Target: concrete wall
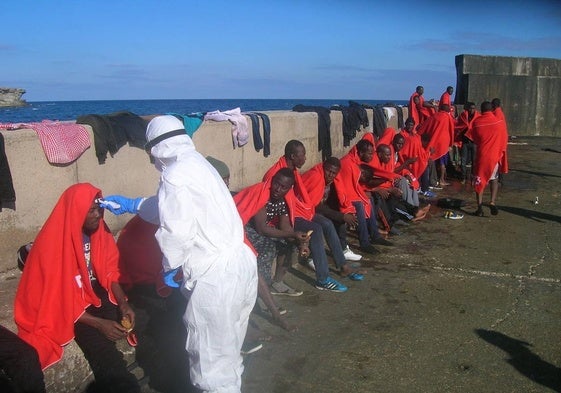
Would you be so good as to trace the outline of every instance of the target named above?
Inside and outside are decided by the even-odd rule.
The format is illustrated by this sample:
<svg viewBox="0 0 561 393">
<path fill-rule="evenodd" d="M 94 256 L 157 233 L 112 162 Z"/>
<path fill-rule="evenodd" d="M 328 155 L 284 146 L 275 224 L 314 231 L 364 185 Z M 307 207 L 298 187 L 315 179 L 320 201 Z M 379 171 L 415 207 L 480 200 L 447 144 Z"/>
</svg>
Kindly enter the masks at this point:
<svg viewBox="0 0 561 393">
<path fill-rule="evenodd" d="M 457 84 L 455 100 L 455 104 L 463 104 L 467 101 L 472 101 L 479 105 L 482 101 L 500 98 L 507 121 L 510 135 L 524 135 L 561 136 L 561 60 L 540 58 L 524 58 L 489 56 L 463 55 L 456 56 Z"/>
<path fill-rule="evenodd" d="M 35 131 L 31 130 L 2 131 L 6 145 L 6 153 L 12 174 L 16 197 L 16 211 L 4 208 L 0 213 L 0 273 L 16 268 L 15 254 L 19 246 L 34 239 L 42 224 L 47 218 L 60 195 L 69 186 L 78 182 L 89 182 L 101 189 L 105 195 L 118 194 L 129 196 L 147 196 L 155 194 L 158 184 L 159 174 L 150 162 L 146 153 L 141 149 L 125 146 L 118 151 L 113 158 L 108 157 L 105 164 L 98 165 L 93 145 L 93 134 L 89 128 L 92 145 L 76 162 L 66 166 L 53 166 L 48 163 Z M 301 140 L 307 148 L 307 161 L 303 171 L 321 161 L 321 154 L 318 150 L 317 129 L 317 115 L 313 113 L 302 113 L 283 111 L 267 112 L 271 121 L 271 156 L 264 158 L 262 152 L 256 152 L 251 141 L 245 147 L 233 149 L 230 122 L 204 122 L 193 138 L 198 150 L 204 155 L 211 155 L 226 162 L 231 170 L 230 189 L 237 190 L 259 181 L 266 170 L 284 154 L 284 144 L 291 139 Z M 342 114 L 338 111 L 331 111 L 331 138 L 333 155 L 340 157 L 350 149 L 343 147 Z M 130 215 L 117 216 L 107 213 L 105 217 L 110 228 L 116 233 L 130 219 Z M 373 110 L 367 110 L 370 121 L 368 131 L 372 131 Z M 397 120 L 394 116 L 387 125 L 397 128 Z M 361 131 L 353 141 L 357 141 L 363 135 Z M 407 108 L 404 109 L 406 119 Z"/>
</svg>

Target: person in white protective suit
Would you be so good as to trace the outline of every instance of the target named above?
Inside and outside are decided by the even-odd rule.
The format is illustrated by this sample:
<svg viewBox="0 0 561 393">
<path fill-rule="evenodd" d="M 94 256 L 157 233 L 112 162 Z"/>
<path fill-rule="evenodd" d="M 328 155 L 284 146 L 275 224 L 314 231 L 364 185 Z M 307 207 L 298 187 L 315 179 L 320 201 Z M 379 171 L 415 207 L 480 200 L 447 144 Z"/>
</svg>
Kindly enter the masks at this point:
<svg viewBox="0 0 561 393">
<path fill-rule="evenodd" d="M 183 275 L 182 287 L 186 296 L 190 297 L 183 319 L 187 330 L 186 349 L 189 355 L 191 381 L 195 387 L 206 392 L 240 392 L 243 367 L 240 351 L 246 332 L 249 315 L 255 303 L 257 288 L 256 254 L 244 243 L 243 224 L 229 191 L 222 178 L 208 161 L 196 151 L 192 140 L 185 132 L 182 122 L 173 116 L 168 115 L 155 117 L 148 125 L 146 133 L 147 147 L 161 176 L 157 195 L 160 226 L 155 235 L 164 255 L 163 264 L 165 282 L 174 287 L 173 278 L 178 269 L 182 269 Z M 105 197 L 105 207 L 116 214 L 126 212 L 137 213 L 142 204 L 143 198 L 131 199 L 116 195 Z"/>
</svg>

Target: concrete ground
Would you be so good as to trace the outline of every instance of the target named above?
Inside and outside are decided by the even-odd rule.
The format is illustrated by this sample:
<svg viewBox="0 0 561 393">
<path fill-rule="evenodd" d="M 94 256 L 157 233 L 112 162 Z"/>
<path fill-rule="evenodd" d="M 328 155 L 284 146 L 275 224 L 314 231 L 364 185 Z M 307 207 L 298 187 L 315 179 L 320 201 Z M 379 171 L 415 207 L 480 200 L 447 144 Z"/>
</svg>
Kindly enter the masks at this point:
<svg viewBox="0 0 561 393">
<path fill-rule="evenodd" d="M 499 216 L 490 216 L 488 207 L 483 218 L 470 215 L 475 209 L 471 187 L 454 181 L 452 186 L 438 192 L 440 197 L 460 198 L 467 202 L 464 219 L 455 221 L 443 219 L 443 210 L 433 205 L 428 220 L 400 228 L 404 234 L 391 238 L 395 247 L 378 247 L 382 254 L 362 261 L 368 273 L 363 283 L 342 280 L 350 289 L 345 293 L 330 293 L 313 288 L 313 272 L 298 265 L 287 278 L 287 282 L 305 291 L 301 298 L 276 297 L 280 304 L 289 310 L 286 319 L 298 327 L 298 331 L 290 333 L 280 329 L 258 314 L 251 318 L 264 333 L 272 337 L 259 352 L 246 356 L 242 390 L 246 393 L 351 392 L 495 392 L 561 392 L 561 163 L 561 139 L 545 138 L 516 138 L 509 147 L 511 172 L 504 177 L 497 204 L 500 210 Z M 0 319 L 13 328 L 11 308 L 19 272 L 3 275 L 0 285 L 1 300 Z M 49 391 L 71 391 L 78 378 L 73 378 L 78 361 L 73 359 L 49 374 Z M 67 351 L 65 356 L 81 357 L 78 350 Z M 143 391 L 156 391 L 145 385 Z M 537 195 L 540 204 L 533 204 Z"/>
<path fill-rule="evenodd" d="M 289 334 L 260 317 L 253 318 L 262 329 L 273 337 L 260 351 L 246 357 L 243 391 L 247 393 L 324 392 L 542 392 L 561 391 L 561 139 L 516 138 L 509 147 L 511 171 L 505 176 L 497 204 L 501 212 L 496 216 L 490 216 L 488 207 L 483 218 L 469 215 L 475 210 L 474 195 L 470 186 L 456 182 L 439 193 L 439 197 L 445 196 L 467 200 L 464 219 L 455 221 L 444 219 L 442 209 L 433 206 L 428 220 L 402 228 L 403 235 L 392 238 L 396 247 L 378 247 L 383 253 L 363 263 L 370 271 L 363 282 L 342 281 L 350 288 L 346 293 L 326 293 L 311 286 L 313 275 L 306 267 L 297 267 L 287 281 L 305 292 L 300 298 L 277 297 L 282 306 L 288 309 L 287 320 L 299 327 L 299 331 Z M 537 195 L 540 204 L 533 204 Z"/>
</svg>

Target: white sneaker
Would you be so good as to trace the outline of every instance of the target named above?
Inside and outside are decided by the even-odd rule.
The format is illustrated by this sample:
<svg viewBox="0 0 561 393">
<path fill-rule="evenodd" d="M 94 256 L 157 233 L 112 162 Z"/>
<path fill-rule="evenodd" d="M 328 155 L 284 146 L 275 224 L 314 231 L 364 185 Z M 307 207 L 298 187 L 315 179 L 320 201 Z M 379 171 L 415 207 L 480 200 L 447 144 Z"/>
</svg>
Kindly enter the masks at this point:
<svg viewBox="0 0 561 393">
<path fill-rule="evenodd" d="M 316 270 L 315 267 L 314 263 L 313 258 L 308 258 L 307 262 L 306 262 L 308 267 L 312 270 L 314 271 Z"/>
<path fill-rule="evenodd" d="M 348 245 L 344 251 L 343 249 L 343 254 L 346 260 L 349 261 L 358 261 L 362 259 L 362 256 L 353 252 L 349 247 Z"/>
</svg>

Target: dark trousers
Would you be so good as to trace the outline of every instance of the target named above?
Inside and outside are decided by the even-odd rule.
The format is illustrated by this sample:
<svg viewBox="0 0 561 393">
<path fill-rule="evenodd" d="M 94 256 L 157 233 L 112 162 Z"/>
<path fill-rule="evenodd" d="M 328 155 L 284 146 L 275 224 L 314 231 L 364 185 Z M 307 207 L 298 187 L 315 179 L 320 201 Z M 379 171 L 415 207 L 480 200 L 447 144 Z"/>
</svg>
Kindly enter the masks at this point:
<svg viewBox="0 0 561 393">
<path fill-rule="evenodd" d="M 462 180 L 466 180 L 468 176 L 467 169 L 467 165 L 470 164 L 472 165 L 472 174 L 473 172 L 473 165 L 475 158 L 476 149 L 476 145 L 471 141 L 469 139 L 465 138 L 462 144 L 460 155 L 461 156 L 461 160 Z"/>
<path fill-rule="evenodd" d="M 323 230 L 320 224 L 297 217 L 294 224 L 294 230 L 299 231 L 306 232 L 313 229 L 313 232 L 310 239 L 309 246 L 314 263 L 316 274 L 316 278 L 318 282 L 325 282 L 325 281 L 329 275 L 329 270 L 327 256 L 325 251 Z"/>
<path fill-rule="evenodd" d="M 355 208 L 358 223 L 357 228 L 357 233 L 359 240 L 359 244 L 361 248 L 365 248 L 369 246 L 371 238 L 377 238 L 381 236 L 378 230 L 377 218 L 376 217 L 374 204 L 372 204 L 372 210 L 370 213 L 370 217 L 367 218 L 365 208 L 363 203 L 359 201 L 351 202 Z"/>
<path fill-rule="evenodd" d="M 74 330 L 75 332 L 75 340 L 81 349 L 93 372 L 95 378 L 95 382 L 92 386 L 88 388 L 88 392 L 116 392 L 121 393 L 136 392 L 140 392 L 140 388 L 135 376 L 128 371 L 122 354 L 116 347 L 115 343 L 104 336 L 100 331 L 95 328 L 80 322 L 76 322 Z M 96 317 L 117 321 L 119 317 L 117 307 L 109 301 L 107 292 L 94 280 L 92 284 L 94 291 L 101 300 L 103 304 L 99 308 L 91 306 L 86 309 L 88 313 Z"/>
<path fill-rule="evenodd" d="M 30 345 L 21 339 L 14 333 L 0 325 L 0 370 L 4 372 L 5 376 L 0 376 L 0 390 L 3 392 L 8 392 L 21 393 L 19 392 L 34 393 L 45 392 L 44 379 L 36 350 Z"/>
</svg>

